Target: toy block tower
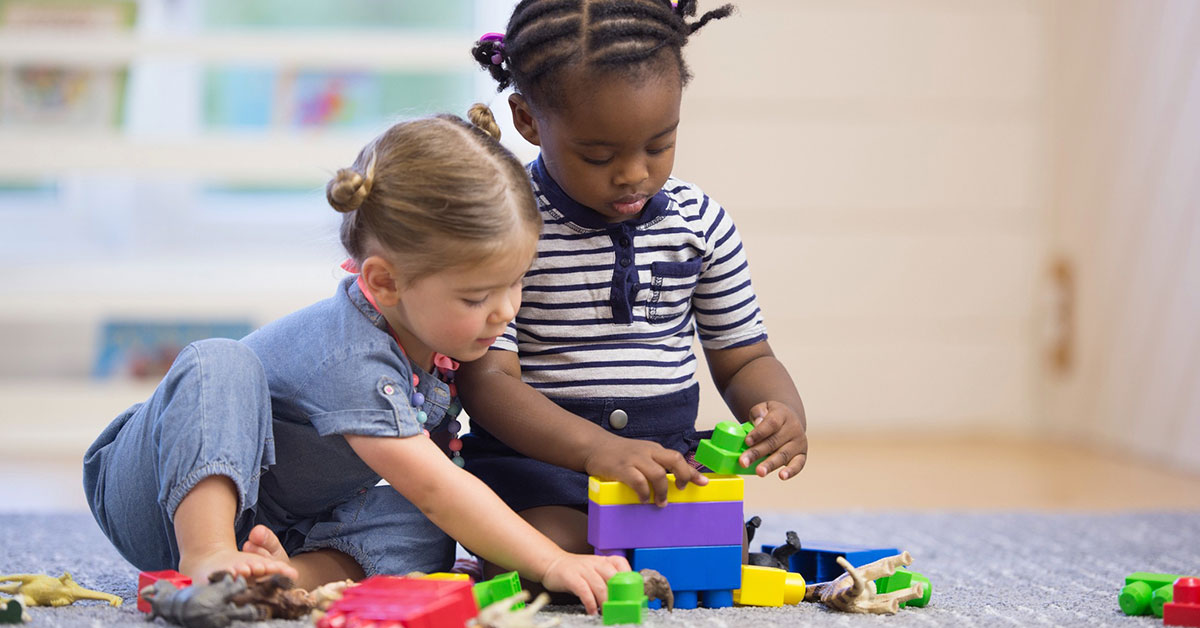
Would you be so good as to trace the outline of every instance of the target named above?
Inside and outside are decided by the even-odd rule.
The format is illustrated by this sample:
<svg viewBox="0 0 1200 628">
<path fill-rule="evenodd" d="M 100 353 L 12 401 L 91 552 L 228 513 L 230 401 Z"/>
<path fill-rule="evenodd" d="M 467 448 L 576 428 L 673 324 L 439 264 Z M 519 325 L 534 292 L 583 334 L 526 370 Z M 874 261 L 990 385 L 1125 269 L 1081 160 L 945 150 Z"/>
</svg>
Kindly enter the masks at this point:
<svg viewBox="0 0 1200 628">
<path fill-rule="evenodd" d="M 667 474 L 669 486 L 666 507 L 640 503 L 635 492 L 625 484 L 589 478 L 588 540 L 598 554 L 626 556 L 634 571 L 649 568 L 660 572 L 670 582 L 677 608 L 716 608 L 732 606 L 732 592 L 740 587 L 743 532 L 744 528 L 743 513 L 744 482 L 741 477 L 706 473 L 709 481 L 706 486 L 688 485 L 683 489 L 676 488 L 673 474 Z"/>
</svg>

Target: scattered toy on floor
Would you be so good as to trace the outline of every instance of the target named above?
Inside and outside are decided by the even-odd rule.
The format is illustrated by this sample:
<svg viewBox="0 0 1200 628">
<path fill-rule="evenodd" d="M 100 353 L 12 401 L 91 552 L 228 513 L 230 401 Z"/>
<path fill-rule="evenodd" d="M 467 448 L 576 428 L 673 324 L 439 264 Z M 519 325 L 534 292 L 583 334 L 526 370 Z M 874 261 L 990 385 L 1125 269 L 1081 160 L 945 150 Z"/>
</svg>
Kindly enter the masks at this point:
<svg viewBox="0 0 1200 628">
<path fill-rule="evenodd" d="M 245 579 L 240 576 L 235 579 L 229 572 L 222 571 L 210 575 L 208 584 L 197 584 L 179 590 L 170 580 L 159 580 L 139 592 L 139 597 L 148 601 L 151 607 L 150 619 L 161 617 L 166 621 L 188 628 L 223 628 L 236 620 L 255 621 L 259 619 L 259 610 L 252 606 L 238 606 L 231 600 L 248 589 Z"/>
<path fill-rule="evenodd" d="M 1180 577 L 1173 585 L 1172 601 L 1165 602 L 1163 606 L 1163 624 L 1167 626 L 1179 626 L 1200 627 L 1200 579 L 1191 577 Z"/>
<path fill-rule="evenodd" d="M 831 609 L 853 613 L 893 614 L 899 611 L 899 605 L 906 601 L 921 598 L 924 592 L 924 584 L 918 582 L 905 589 L 885 594 L 878 594 L 872 581 L 887 576 L 893 575 L 898 568 L 912 564 L 911 555 L 905 551 L 899 555 L 887 557 L 857 568 L 844 558 L 839 556 L 836 561 L 847 571 L 833 581 L 817 583 L 809 587 L 805 595 L 805 601 L 819 601 Z"/>
<path fill-rule="evenodd" d="M 143 571 L 139 573 L 138 580 L 137 591 L 140 591 L 151 585 L 158 580 L 169 580 L 179 589 L 189 586 L 193 583 L 191 578 L 175 570 L 161 570 L 157 571 Z M 145 600 L 139 597 L 136 602 L 136 606 L 138 610 L 148 614 L 151 610 L 149 603 Z"/>
<path fill-rule="evenodd" d="M 669 582 L 667 578 L 656 570 L 647 568 L 639 571 L 644 581 L 644 592 L 648 601 L 659 600 L 663 606 L 670 612 L 673 612 L 674 602 L 674 596 Z"/>
<path fill-rule="evenodd" d="M 0 599 L 0 624 L 17 624 L 31 621 L 31 618 L 24 608 L 23 600 L 18 597 L 10 599 Z"/>
<path fill-rule="evenodd" d="M 805 600 L 806 582 L 800 574 L 776 567 L 751 565 L 741 565 L 740 586 L 731 593 L 735 605 L 773 607 L 798 604 Z"/>
<path fill-rule="evenodd" d="M 354 581 L 350 579 L 332 582 L 330 582 L 315 589 L 309 594 L 314 606 L 310 618 L 314 623 L 320 619 L 330 607 L 333 603 L 342 598 L 347 589 L 356 585 Z"/>
<path fill-rule="evenodd" d="M 67 606 L 78 600 L 98 600 L 108 602 L 112 607 L 120 606 L 123 602 L 122 598 L 111 594 L 86 589 L 76 584 L 71 575 L 65 572 L 60 578 L 38 574 L 19 574 L 0 576 L 0 582 L 10 582 L 0 586 L 0 593 L 21 594 L 24 604 L 28 606 Z"/>
<path fill-rule="evenodd" d="M 309 615 L 316 604 L 308 591 L 296 587 L 291 579 L 278 573 L 254 581 L 247 589 L 230 599 L 235 606 L 251 606 L 257 609 L 259 620 L 280 619 L 298 619 Z"/>
<path fill-rule="evenodd" d="M 489 580 L 481 581 L 473 585 L 472 591 L 478 605 L 481 609 L 489 606 L 500 600 L 513 597 L 522 590 L 518 573 L 514 571 L 498 575 Z M 524 607 L 524 601 L 516 601 L 513 609 L 520 609 Z"/>
<path fill-rule="evenodd" d="M 793 531 L 787 531 L 785 544 L 773 547 L 770 552 L 748 552 L 746 564 L 756 566 L 777 568 L 788 571 L 790 566 L 790 558 L 802 549 L 797 533 Z M 747 521 L 747 531 L 751 522 Z M 760 518 L 753 517 L 752 521 Z"/>
<path fill-rule="evenodd" d="M 1119 605 L 1124 613 L 1128 615 L 1147 615 L 1152 614 L 1159 618 L 1163 617 L 1163 607 L 1166 602 L 1172 601 L 1174 583 L 1185 575 L 1180 575 L 1144 572 L 1135 572 L 1126 577 L 1125 586 L 1121 589 L 1118 600 Z"/>
<path fill-rule="evenodd" d="M 875 581 L 876 592 L 880 594 L 890 593 L 909 588 L 915 581 L 923 584 L 923 593 L 921 597 L 900 603 L 901 608 L 910 607 L 924 607 L 930 602 L 933 590 L 932 584 L 929 578 L 920 573 L 902 568 L 898 568 L 892 575 L 880 578 Z"/>
<path fill-rule="evenodd" d="M 536 613 L 549 602 L 549 595 L 544 592 L 539 594 L 537 598 L 526 607 L 523 603 L 529 599 L 529 591 L 519 590 L 516 594 L 496 601 L 482 608 L 479 612 L 474 625 L 480 628 L 550 628 L 561 623 L 561 618 L 552 618 L 540 623 L 534 623 L 533 618 Z"/>
</svg>

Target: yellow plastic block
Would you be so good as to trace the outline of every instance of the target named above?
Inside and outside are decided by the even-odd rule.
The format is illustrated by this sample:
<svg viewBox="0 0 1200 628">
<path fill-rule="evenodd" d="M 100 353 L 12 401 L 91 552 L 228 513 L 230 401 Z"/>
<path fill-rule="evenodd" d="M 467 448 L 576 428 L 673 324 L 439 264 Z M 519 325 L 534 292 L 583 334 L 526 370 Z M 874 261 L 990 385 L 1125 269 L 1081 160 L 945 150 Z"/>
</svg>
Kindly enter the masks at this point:
<svg viewBox="0 0 1200 628">
<path fill-rule="evenodd" d="M 789 605 L 793 605 L 798 604 L 803 601 L 806 593 L 806 582 L 801 574 L 793 572 L 787 572 L 785 580 L 784 599 L 784 604 Z"/>
<path fill-rule="evenodd" d="M 468 574 L 462 573 L 435 572 L 422 576 L 422 579 L 442 580 L 459 581 L 465 581 L 470 582 L 471 578 Z"/>
<path fill-rule="evenodd" d="M 741 565 L 741 588 L 733 591 L 732 595 L 734 604 L 745 606 L 779 607 L 785 604 L 797 604 L 803 600 L 806 587 L 805 581 L 800 574 L 788 572 L 781 569 L 749 565 Z"/>
<path fill-rule="evenodd" d="M 744 497 L 744 478 L 734 475 L 724 475 L 712 473 L 704 473 L 709 480 L 706 486 L 698 486 L 689 482 L 684 489 L 676 488 L 674 474 L 667 474 L 669 486 L 668 493 L 668 503 L 677 503 L 742 501 Z M 635 504 L 640 503 L 634 490 L 625 484 L 615 481 L 603 481 L 593 476 L 589 478 L 589 500 L 600 505 Z"/>
</svg>

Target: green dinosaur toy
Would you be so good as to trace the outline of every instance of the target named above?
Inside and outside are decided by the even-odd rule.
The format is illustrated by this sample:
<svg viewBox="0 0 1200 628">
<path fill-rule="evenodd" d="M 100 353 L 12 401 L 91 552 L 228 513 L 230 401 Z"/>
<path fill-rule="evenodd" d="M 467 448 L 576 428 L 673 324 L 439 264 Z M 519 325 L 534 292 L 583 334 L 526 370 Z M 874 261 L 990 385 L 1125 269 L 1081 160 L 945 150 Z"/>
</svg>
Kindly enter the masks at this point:
<svg viewBox="0 0 1200 628">
<path fill-rule="evenodd" d="M 30 574 L 0 575 L 0 583 L 7 582 L 11 584 L 0 584 L 0 593 L 19 594 L 23 596 L 26 606 L 62 606 L 69 605 L 80 599 L 88 599 L 106 601 L 112 606 L 121 606 L 123 599 L 114 595 L 86 589 L 77 585 L 69 573 L 65 573 L 59 578 L 38 574 Z"/>
</svg>

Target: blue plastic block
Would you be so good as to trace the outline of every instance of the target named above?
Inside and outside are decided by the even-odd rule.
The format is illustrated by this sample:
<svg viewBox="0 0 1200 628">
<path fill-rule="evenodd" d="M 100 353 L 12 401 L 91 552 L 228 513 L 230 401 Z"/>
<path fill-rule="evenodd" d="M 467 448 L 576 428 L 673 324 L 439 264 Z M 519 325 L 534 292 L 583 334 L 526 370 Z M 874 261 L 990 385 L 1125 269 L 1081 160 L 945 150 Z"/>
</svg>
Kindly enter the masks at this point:
<svg viewBox="0 0 1200 628">
<path fill-rule="evenodd" d="M 801 539 L 801 550 L 790 556 L 789 571 L 800 573 L 808 583 L 826 582 L 836 578 L 845 571 L 836 561 L 837 556 L 845 557 L 853 566 L 858 567 L 883 558 L 900 554 L 897 548 L 877 548 L 866 546 Z M 764 544 L 761 551 L 769 553 L 777 546 Z"/>
<path fill-rule="evenodd" d="M 732 590 L 740 586 L 742 549 L 740 545 L 652 548 L 632 549 L 630 561 L 633 570 L 654 569 L 666 577 L 674 591 Z"/>
<path fill-rule="evenodd" d="M 711 609 L 733 607 L 732 590 L 713 590 L 711 591 L 704 591 L 701 593 L 703 607 Z"/>
</svg>

